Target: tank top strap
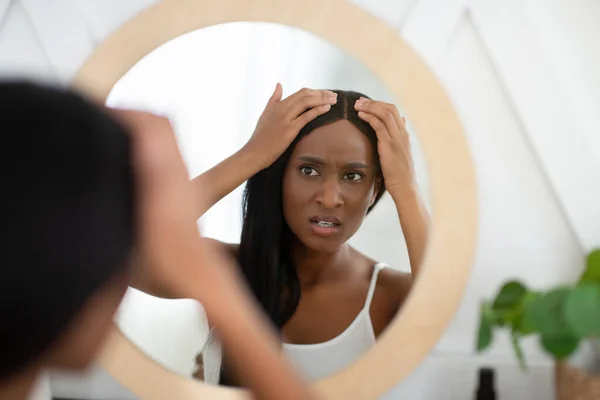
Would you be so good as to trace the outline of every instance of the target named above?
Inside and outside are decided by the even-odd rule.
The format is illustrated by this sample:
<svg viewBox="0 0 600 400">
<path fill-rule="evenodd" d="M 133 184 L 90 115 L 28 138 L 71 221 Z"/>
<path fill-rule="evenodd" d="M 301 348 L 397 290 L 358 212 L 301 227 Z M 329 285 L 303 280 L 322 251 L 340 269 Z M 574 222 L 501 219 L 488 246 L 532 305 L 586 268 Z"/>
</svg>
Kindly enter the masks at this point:
<svg viewBox="0 0 600 400">
<path fill-rule="evenodd" d="M 386 264 L 380 262 L 380 263 L 375 264 L 371 279 L 369 288 L 364 308 L 369 310 L 376 286 L 378 274 L 379 274 L 380 270 L 386 267 Z"/>
</svg>

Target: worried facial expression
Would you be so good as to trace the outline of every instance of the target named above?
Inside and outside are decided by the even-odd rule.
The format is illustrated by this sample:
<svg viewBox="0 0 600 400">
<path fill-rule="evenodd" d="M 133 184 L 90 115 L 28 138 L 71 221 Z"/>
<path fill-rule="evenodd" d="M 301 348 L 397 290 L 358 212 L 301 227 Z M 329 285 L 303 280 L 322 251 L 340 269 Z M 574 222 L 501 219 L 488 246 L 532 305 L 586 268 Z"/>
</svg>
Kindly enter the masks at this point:
<svg viewBox="0 0 600 400">
<path fill-rule="evenodd" d="M 317 128 L 298 142 L 291 155 L 283 176 L 283 209 L 285 219 L 290 229 L 299 241 L 308 248 L 315 251 L 331 252 L 336 250 L 356 233 L 365 217 L 368 209 L 374 202 L 381 183 L 377 176 L 377 165 L 373 147 L 367 136 L 347 120 L 340 120 L 333 123 Z"/>
</svg>

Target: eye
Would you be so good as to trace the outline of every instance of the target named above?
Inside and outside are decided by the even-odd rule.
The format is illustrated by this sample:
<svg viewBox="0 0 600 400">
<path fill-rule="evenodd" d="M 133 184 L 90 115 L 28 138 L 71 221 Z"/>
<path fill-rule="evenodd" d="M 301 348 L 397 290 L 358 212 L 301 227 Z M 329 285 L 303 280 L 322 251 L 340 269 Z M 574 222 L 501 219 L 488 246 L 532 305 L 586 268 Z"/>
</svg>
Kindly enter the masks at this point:
<svg viewBox="0 0 600 400">
<path fill-rule="evenodd" d="M 344 179 L 354 181 L 358 181 L 362 179 L 363 177 L 364 176 L 360 173 L 356 172 L 350 172 L 345 175 L 344 174 Z"/>
<path fill-rule="evenodd" d="M 316 169 L 312 167 L 308 166 L 301 166 L 299 169 L 299 170 L 302 175 L 309 176 L 317 176 L 319 175 Z"/>
</svg>

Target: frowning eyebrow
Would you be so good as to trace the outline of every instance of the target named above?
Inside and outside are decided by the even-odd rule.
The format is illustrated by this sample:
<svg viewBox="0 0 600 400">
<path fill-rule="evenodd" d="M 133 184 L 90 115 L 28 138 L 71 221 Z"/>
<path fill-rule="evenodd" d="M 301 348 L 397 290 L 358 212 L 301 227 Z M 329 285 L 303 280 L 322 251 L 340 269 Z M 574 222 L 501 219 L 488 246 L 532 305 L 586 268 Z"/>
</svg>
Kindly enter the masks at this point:
<svg viewBox="0 0 600 400">
<path fill-rule="evenodd" d="M 299 156 L 298 159 L 305 162 L 311 163 L 316 165 L 321 166 L 325 165 L 327 163 L 322 158 L 310 156 Z M 362 162 L 350 162 L 345 164 L 345 167 L 351 169 L 368 169 L 369 167 L 368 165 Z"/>
</svg>

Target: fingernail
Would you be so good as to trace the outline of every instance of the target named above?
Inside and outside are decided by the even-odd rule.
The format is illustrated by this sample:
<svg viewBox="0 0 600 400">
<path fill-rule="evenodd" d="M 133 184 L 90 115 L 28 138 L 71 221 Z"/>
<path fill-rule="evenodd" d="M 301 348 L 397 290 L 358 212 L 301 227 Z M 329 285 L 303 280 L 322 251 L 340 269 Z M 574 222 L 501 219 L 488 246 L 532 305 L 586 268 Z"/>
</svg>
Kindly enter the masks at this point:
<svg viewBox="0 0 600 400">
<path fill-rule="evenodd" d="M 336 93 L 332 91 L 327 90 L 326 93 L 329 95 L 337 97 L 337 93 Z"/>
<path fill-rule="evenodd" d="M 361 98 L 362 99 L 358 99 L 355 104 L 355 106 L 358 106 L 359 107 L 363 105 L 365 101 L 365 100 Z"/>
</svg>

